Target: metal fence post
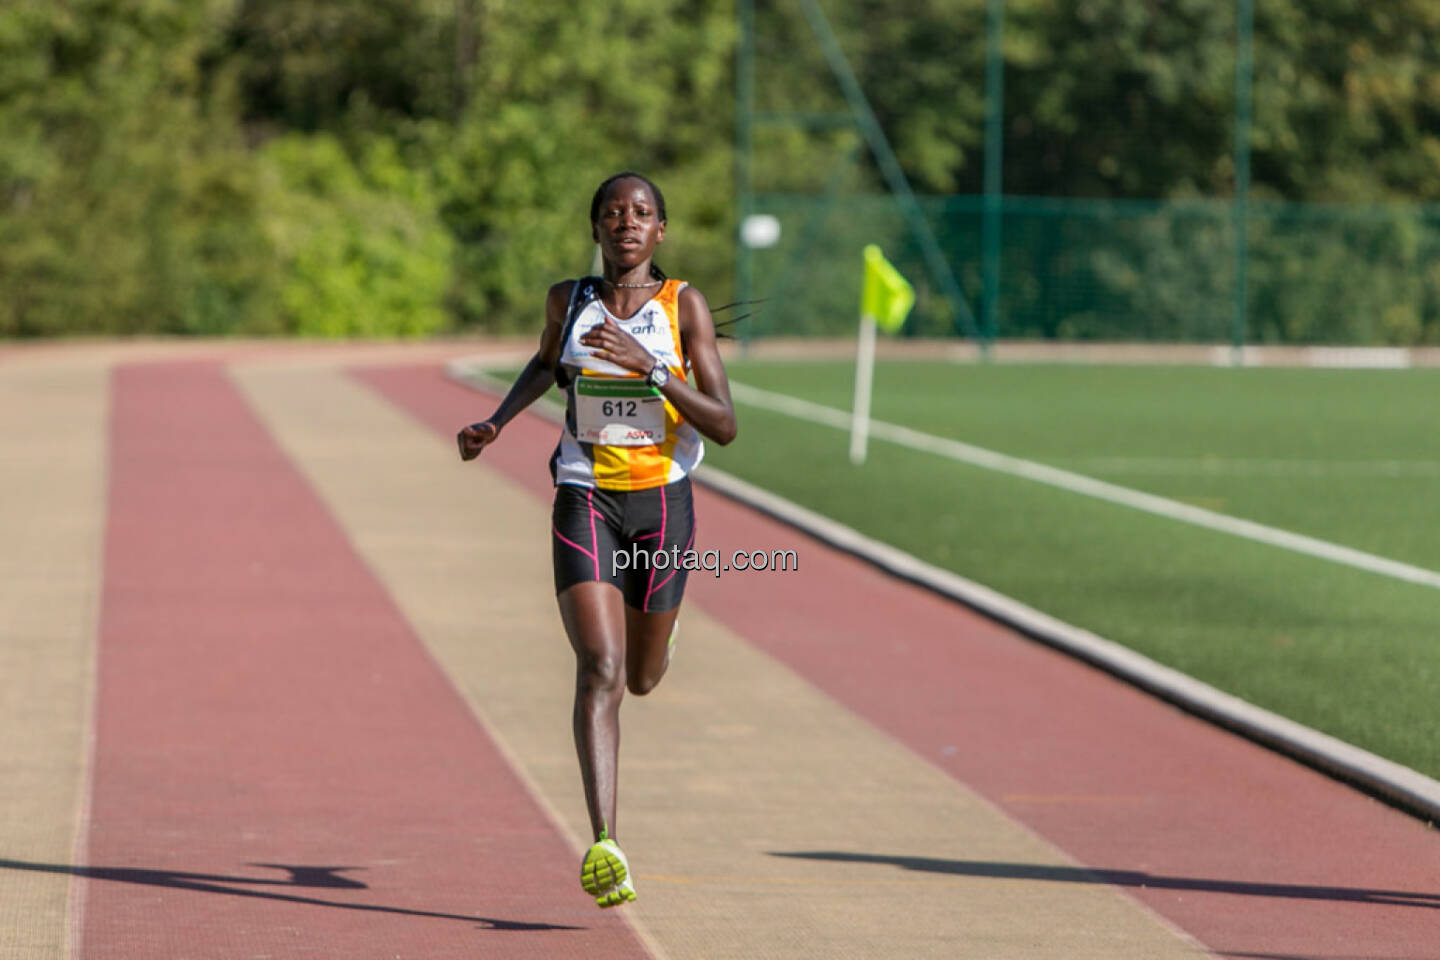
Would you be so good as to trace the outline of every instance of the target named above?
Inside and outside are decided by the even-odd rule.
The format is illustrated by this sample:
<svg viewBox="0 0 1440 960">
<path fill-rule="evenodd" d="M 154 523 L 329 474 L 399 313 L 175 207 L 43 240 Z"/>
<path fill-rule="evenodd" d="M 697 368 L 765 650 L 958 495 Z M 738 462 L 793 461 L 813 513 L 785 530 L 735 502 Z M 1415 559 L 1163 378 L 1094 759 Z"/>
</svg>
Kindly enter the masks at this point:
<svg viewBox="0 0 1440 960">
<path fill-rule="evenodd" d="M 746 221 L 753 212 L 752 174 L 752 126 L 754 107 L 754 0 L 737 0 L 740 25 L 740 34 L 736 57 L 736 185 L 737 211 L 735 244 L 736 256 L 734 302 L 745 302 L 752 299 L 752 251 L 739 235 Z M 741 346 L 749 346 L 754 324 L 745 324 L 741 333 Z"/>
<path fill-rule="evenodd" d="M 1004 72 L 1003 39 L 1005 0 L 987 0 L 987 51 L 985 93 L 985 154 L 983 184 L 984 195 L 982 236 L 983 252 L 983 295 L 981 330 L 982 345 L 990 343 L 996 337 L 1001 263 L 1001 233 L 1003 225 L 1003 153 Z"/>
<path fill-rule="evenodd" d="M 816 0 L 801 0 L 801 5 L 843 95 L 846 99 L 857 126 L 871 150 L 884 180 L 897 204 L 906 218 L 919 245 L 929 271 L 959 315 L 963 330 L 978 341 L 982 350 L 986 349 L 986 342 L 956 277 L 921 209 L 907 178 L 824 14 Z"/>
<path fill-rule="evenodd" d="M 1253 0 L 1237 0 L 1235 89 L 1236 99 L 1234 158 L 1235 176 L 1234 218 L 1234 278 L 1231 338 L 1235 361 L 1239 362 L 1247 334 L 1248 198 L 1250 184 L 1253 66 Z"/>
</svg>

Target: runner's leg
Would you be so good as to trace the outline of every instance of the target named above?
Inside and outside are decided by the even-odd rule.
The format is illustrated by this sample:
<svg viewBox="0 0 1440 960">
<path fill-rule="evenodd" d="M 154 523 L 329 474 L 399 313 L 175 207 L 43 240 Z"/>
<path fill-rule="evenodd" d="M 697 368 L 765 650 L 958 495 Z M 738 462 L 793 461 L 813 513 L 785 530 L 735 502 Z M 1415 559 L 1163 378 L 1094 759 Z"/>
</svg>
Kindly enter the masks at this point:
<svg viewBox="0 0 1440 960">
<path fill-rule="evenodd" d="M 671 639 L 679 611 L 678 607 L 667 611 L 647 613 L 626 604 L 624 611 L 626 638 L 626 669 L 628 690 L 637 695 L 647 695 L 662 679 L 668 667 L 670 658 Z"/>
<path fill-rule="evenodd" d="M 577 660 L 573 721 L 575 742 L 580 765 L 587 808 L 595 839 L 616 834 L 616 799 L 619 733 L 618 711 L 625 689 L 626 641 L 625 613 L 620 591 L 608 582 L 591 581 L 576 584 L 561 592 L 558 599 L 562 619 Z"/>
<path fill-rule="evenodd" d="M 632 496 L 628 520 L 634 527 L 625 532 L 654 558 L 643 570 L 628 571 L 623 583 L 625 601 L 627 686 L 634 695 L 646 695 L 660 682 L 669 665 L 676 621 L 688 574 L 688 556 L 693 548 L 696 529 L 690 480 L 685 479 Z"/>
</svg>

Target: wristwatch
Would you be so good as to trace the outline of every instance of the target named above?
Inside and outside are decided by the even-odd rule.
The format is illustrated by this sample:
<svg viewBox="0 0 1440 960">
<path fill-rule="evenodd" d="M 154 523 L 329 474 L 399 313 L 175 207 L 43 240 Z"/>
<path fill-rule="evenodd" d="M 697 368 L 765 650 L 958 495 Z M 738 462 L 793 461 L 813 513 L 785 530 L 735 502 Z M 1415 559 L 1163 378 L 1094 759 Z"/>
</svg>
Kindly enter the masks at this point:
<svg viewBox="0 0 1440 960">
<path fill-rule="evenodd" d="M 657 390 L 664 387 L 670 377 L 670 372 L 663 362 L 657 362 L 646 376 L 646 383 Z"/>
</svg>

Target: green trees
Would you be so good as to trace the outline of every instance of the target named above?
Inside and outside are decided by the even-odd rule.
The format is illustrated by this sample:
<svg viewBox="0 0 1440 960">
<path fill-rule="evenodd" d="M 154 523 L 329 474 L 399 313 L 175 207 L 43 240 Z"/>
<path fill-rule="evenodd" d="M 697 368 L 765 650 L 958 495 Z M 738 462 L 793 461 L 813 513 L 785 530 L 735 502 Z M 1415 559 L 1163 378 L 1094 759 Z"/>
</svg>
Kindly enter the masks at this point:
<svg viewBox="0 0 1440 960">
<path fill-rule="evenodd" d="M 138 332 L 412 336 L 459 327 L 533 331 L 548 281 L 587 270 L 592 252 L 585 215 L 593 185 L 615 169 L 639 168 L 665 187 L 673 225 L 660 262 L 724 298 L 732 273 L 735 8 L 693 0 L 613 0 L 605 5 L 443 0 L 9 0 L 0 10 L 0 336 Z M 1439 226 L 1381 208 L 1362 224 L 1316 215 L 1303 223 L 1271 202 L 1440 201 L 1440 8 L 1430 0 L 1257 0 L 1253 236 L 1256 332 L 1261 338 L 1366 339 L 1406 342 L 1440 339 Z M 1008 0 L 1006 33 L 1005 192 L 1030 198 L 1221 200 L 1232 191 L 1233 5 L 1208 0 Z M 1113 336 L 1121 307 L 1147 313 L 1146 335 L 1213 336 L 1205 297 L 1224 299 L 1228 226 L 1222 206 L 1166 221 L 1134 215 L 1106 246 L 1084 224 L 1051 231 L 1032 207 L 1008 221 L 1009 301 L 1025 335 Z M 981 188 L 985 0 L 824 0 L 838 37 L 917 191 L 923 194 L 974 194 Z M 851 197 L 879 188 L 854 131 L 823 121 L 843 106 L 798 2 L 758 2 L 758 109 L 807 115 L 816 124 L 756 127 L 756 187 L 777 193 L 816 192 L 835 182 Z M 973 275 L 975 218 L 967 205 L 927 204 L 963 275 Z M 904 234 L 879 208 L 850 206 L 810 224 L 817 243 L 841 246 L 833 217 L 862 219 L 871 232 Z M 1393 296 L 1337 285 L 1332 275 L 1357 255 L 1369 257 Z M 1354 322 L 1316 319 L 1315 306 L 1342 303 Z M 1073 290 L 1104 292 L 1083 310 Z M 794 329 L 824 329 L 823 321 L 801 318 Z"/>
<path fill-rule="evenodd" d="M 279 265 L 279 306 L 290 332 L 313 336 L 411 336 L 428 334 L 447 328 L 449 319 L 442 306 L 449 282 L 453 240 L 440 221 L 428 179 L 401 164 L 393 141 L 376 137 L 353 162 L 337 139 L 323 133 L 307 136 L 288 134 L 266 144 L 261 151 L 263 227 Z"/>
<path fill-rule="evenodd" d="M 77 332 L 209 332 L 262 323 L 273 280 L 257 260 L 266 245 L 252 215 L 254 168 L 232 119 L 212 108 L 221 98 L 201 96 L 198 60 L 205 47 L 204 15 L 192 4 L 172 3 L 116 4 L 91 0 L 64 5 L 18 0 L 0 12 L 0 230 L 0 335 L 26 335 Z"/>
<path fill-rule="evenodd" d="M 330 135 L 283 134 L 306 123 L 340 126 L 364 104 L 330 103 L 308 83 L 302 62 L 282 85 L 259 69 L 246 42 L 255 10 L 244 4 L 171 0 L 124 3 L 87 0 L 65 5 L 17 0 L 0 13 L 0 208 L 0 334 L 119 333 L 188 333 L 417 334 L 449 325 L 443 308 L 452 246 L 423 177 L 401 163 L 393 141 L 353 124 L 349 151 Z M 343 75 L 343 64 L 313 67 L 321 78 Z M 345 23 L 340 5 L 330 11 Z"/>
<path fill-rule="evenodd" d="M 492 4 L 477 20 L 479 51 L 465 107 L 448 141 L 428 143 L 445 198 L 444 218 L 460 242 L 452 305 L 462 321 L 501 328 L 535 328 L 549 282 L 590 269 L 589 202 L 596 184 L 615 171 L 634 168 L 652 177 L 665 192 L 673 228 L 657 260 L 711 290 L 727 286 L 730 251 L 733 16 L 728 9 L 694 0 L 624 0 L 606 5 Z"/>
<path fill-rule="evenodd" d="M 1235 263 L 1235 3 L 1210 0 L 1006 0 L 1005 59 L 1003 256 L 999 336 L 1229 340 Z M 1415 205 L 1436 202 L 1440 171 L 1440 7 L 1429 0 L 1368 4 L 1337 0 L 1256 0 L 1255 29 L 1247 338 L 1261 342 L 1440 343 L 1440 208 Z M 789 129 L 756 129 L 757 151 L 785 162 L 755 165 L 765 208 L 788 212 L 783 248 L 758 257 L 759 289 L 786 291 L 785 329 L 836 333 L 851 328 L 846 292 L 826 290 L 826 278 L 843 277 L 865 241 L 881 242 L 921 284 L 913 332 L 952 332 L 954 312 L 935 303 L 923 261 L 898 213 L 856 199 L 879 191 L 879 177 L 867 161 L 829 181 L 842 187 L 827 209 L 817 201 L 804 210 L 792 195 L 825 190 L 826 164 L 796 162 L 805 150 L 833 157 L 847 134 L 802 123 L 805 114 L 843 109 L 793 3 L 758 5 L 759 110 L 801 116 Z M 932 226 L 974 304 L 979 298 L 986 0 L 906 0 L 902 3 L 826 3 L 838 36 L 917 191 L 963 195 L 926 204 Z"/>
</svg>

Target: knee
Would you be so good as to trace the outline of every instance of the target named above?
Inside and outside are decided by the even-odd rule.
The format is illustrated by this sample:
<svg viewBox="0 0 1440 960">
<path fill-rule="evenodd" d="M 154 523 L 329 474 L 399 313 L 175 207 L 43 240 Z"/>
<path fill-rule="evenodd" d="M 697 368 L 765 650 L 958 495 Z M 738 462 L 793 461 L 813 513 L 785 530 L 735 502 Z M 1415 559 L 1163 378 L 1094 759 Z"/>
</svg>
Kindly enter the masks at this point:
<svg viewBox="0 0 1440 960">
<path fill-rule="evenodd" d="M 606 653 L 584 655 L 578 658 L 577 667 L 579 685 L 586 690 L 605 693 L 620 692 L 624 683 L 624 667 L 621 657 Z"/>
<path fill-rule="evenodd" d="M 629 677 L 627 682 L 628 690 L 636 696 L 645 696 L 659 684 L 660 676 L 642 675 Z"/>
</svg>

